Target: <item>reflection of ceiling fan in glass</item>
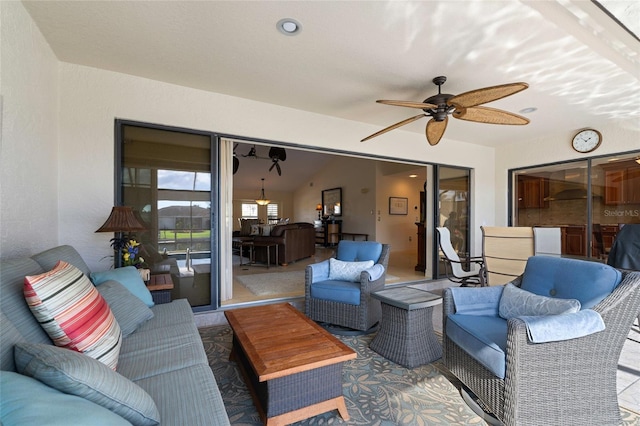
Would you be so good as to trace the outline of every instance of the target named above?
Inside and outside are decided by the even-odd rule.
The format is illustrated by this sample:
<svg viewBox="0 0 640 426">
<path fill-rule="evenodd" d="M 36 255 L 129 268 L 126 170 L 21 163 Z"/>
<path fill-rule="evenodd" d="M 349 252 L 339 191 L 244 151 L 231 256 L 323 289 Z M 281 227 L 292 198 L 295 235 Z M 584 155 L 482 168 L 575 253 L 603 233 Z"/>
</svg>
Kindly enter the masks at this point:
<svg viewBox="0 0 640 426">
<path fill-rule="evenodd" d="M 270 166 L 269 171 L 271 171 L 275 168 L 280 177 L 282 173 L 281 167 L 279 163 L 281 161 L 286 161 L 286 152 L 284 148 L 278 147 L 270 147 L 268 157 L 258 156 L 256 149 L 256 145 L 253 145 L 247 154 L 241 154 L 242 157 L 249 158 L 259 159 L 264 160 L 268 160 L 272 161 L 272 165 Z M 235 144 L 233 151 L 233 175 L 238 171 L 240 161 L 236 153 L 236 149 L 239 144 Z"/>
<path fill-rule="evenodd" d="M 421 102 L 390 100 L 377 100 L 378 103 L 420 109 L 425 112 L 394 124 L 361 140 L 361 143 L 368 140 L 424 117 L 431 117 L 426 126 L 426 136 L 430 145 L 437 145 L 446 130 L 448 122 L 448 115 L 452 114 L 454 118 L 483 123 L 510 125 L 524 125 L 529 123 L 528 119 L 519 115 L 502 110 L 480 106 L 482 104 L 497 100 L 514 94 L 528 88 L 528 84 L 523 82 L 513 83 L 483 88 L 455 95 L 441 93 L 441 85 L 445 83 L 447 77 L 439 76 L 432 80 L 438 87 L 438 94 L 430 97 Z"/>
</svg>

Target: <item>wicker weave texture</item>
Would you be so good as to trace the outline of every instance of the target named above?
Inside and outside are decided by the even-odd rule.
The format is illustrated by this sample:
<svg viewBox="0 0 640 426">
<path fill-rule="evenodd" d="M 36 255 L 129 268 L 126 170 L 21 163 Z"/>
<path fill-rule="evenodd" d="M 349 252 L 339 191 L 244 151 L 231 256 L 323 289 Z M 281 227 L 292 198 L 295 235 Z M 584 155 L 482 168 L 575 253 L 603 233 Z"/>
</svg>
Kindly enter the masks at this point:
<svg viewBox="0 0 640 426">
<path fill-rule="evenodd" d="M 363 331 L 368 330 L 381 320 L 382 313 L 380 301 L 372 298 L 371 293 L 384 289 L 386 272 L 376 280 L 370 281 L 368 273 L 364 272 L 360 282 L 360 305 L 354 305 L 321 299 L 311 298 L 312 275 L 308 266 L 305 275 L 305 314 L 312 320 L 341 326 Z M 384 243 L 378 263 L 383 265 L 386 271 L 388 267 L 388 262 L 390 246 Z"/>
<path fill-rule="evenodd" d="M 380 329 L 370 345 L 371 349 L 388 359 L 406 367 L 411 368 L 434 361 L 442 356 L 442 348 L 433 330 L 432 314 L 433 307 L 412 310 L 408 310 L 389 305 L 382 302 L 382 318 Z"/>
<path fill-rule="evenodd" d="M 556 342 L 533 344 L 528 340 L 526 326 L 522 320 L 515 318 L 508 320 L 506 359 L 506 372 L 504 380 L 497 378 L 446 336 L 446 315 L 456 312 L 450 291 L 445 291 L 443 307 L 444 311 L 444 364 L 506 425 L 548 425 L 552 424 L 573 425 L 617 425 L 621 422 L 616 389 L 616 370 L 622 347 L 632 324 L 640 309 L 640 272 L 623 271 L 623 280 L 610 295 L 592 309 L 601 314 L 606 326 L 604 331 L 579 338 Z"/>
</svg>

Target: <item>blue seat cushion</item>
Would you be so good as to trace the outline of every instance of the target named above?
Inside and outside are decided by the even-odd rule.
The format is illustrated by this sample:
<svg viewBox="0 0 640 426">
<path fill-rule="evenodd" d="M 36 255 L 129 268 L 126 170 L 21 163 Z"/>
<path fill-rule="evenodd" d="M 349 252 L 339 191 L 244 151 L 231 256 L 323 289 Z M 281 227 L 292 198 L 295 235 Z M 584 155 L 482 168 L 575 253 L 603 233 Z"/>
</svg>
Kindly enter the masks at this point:
<svg viewBox="0 0 640 426">
<path fill-rule="evenodd" d="M 346 241 L 344 240 L 339 242 L 337 250 L 336 259 L 343 261 L 364 261 L 371 260 L 375 263 L 377 263 L 382 252 L 382 244 L 378 242 L 368 241 Z"/>
<path fill-rule="evenodd" d="M 589 309 L 593 307 L 610 294 L 621 281 L 621 272 L 613 267 L 600 263 L 574 259 L 545 256 L 533 256 L 528 259 L 524 273 L 521 288 L 537 295 L 566 299 L 576 299 L 580 301 L 581 309 Z"/>
<path fill-rule="evenodd" d="M 448 314 L 446 325 L 446 335 L 455 343 L 481 364 L 498 377 L 502 379 L 505 377 L 506 365 L 507 321 L 499 317 L 456 314 Z"/>
<path fill-rule="evenodd" d="M 310 292 L 312 298 L 325 300 L 355 305 L 360 305 L 360 283 L 341 281 L 326 280 L 311 284 Z"/>
</svg>

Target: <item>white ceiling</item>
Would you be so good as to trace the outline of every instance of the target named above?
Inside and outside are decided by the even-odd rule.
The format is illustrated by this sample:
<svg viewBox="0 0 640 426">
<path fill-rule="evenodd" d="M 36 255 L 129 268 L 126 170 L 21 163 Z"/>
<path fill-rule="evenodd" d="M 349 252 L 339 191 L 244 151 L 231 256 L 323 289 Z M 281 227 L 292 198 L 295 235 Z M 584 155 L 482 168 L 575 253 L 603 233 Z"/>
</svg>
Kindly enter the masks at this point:
<svg viewBox="0 0 640 426">
<path fill-rule="evenodd" d="M 488 1 L 148 1 L 61 1 L 23 2 L 60 60 L 259 101 L 372 124 L 371 133 L 416 114 L 416 110 L 374 103 L 376 99 L 421 101 L 438 92 L 431 80 L 438 75 L 448 76 L 442 92 L 454 94 L 492 85 L 523 81 L 531 86 L 525 91 L 488 105 L 515 112 L 531 106 L 539 110 L 526 116 L 532 120 L 528 126 L 496 126 L 451 119 L 444 138 L 492 146 L 555 134 L 566 134 L 587 126 L 596 127 L 615 118 L 640 125 L 640 43 L 592 2 L 571 0 L 527 1 Z M 390 143 L 393 132 L 411 131 L 424 140 L 425 118 L 365 143 Z M 276 30 L 276 23 L 283 18 L 294 18 L 302 24 L 302 30 L 297 36 L 285 36 Z M 638 18 L 635 2 L 625 2 L 627 13 L 634 20 Z"/>
</svg>

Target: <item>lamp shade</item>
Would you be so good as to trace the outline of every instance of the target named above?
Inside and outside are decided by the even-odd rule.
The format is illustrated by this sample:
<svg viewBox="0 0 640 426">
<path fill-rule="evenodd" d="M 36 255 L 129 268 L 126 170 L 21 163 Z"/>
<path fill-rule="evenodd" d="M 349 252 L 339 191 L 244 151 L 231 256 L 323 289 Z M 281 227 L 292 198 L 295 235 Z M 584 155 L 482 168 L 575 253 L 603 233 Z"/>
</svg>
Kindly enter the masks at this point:
<svg viewBox="0 0 640 426">
<path fill-rule="evenodd" d="M 316 210 L 318 211 L 322 211 L 322 206 L 321 204 L 317 204 L 316 206 Z"/>
<path fill-rule="evenodd" d="M 123 232 L 142 231 L 146 229 L 136 218 L 131 207 L 123 206 L 114 206 L 108 218 L 102 226 L 94 232 Z"/>
<path fill-rule="evenodd" d="M 255 200 L 255 201 L 257 204 L 262 206 L 267 205 L 270 203 L 270 200 L 265 197 L 264 186 L 264 178 L 262 178 L 262 188 L 261 192 L 260 197 Z"/>
</svg>

